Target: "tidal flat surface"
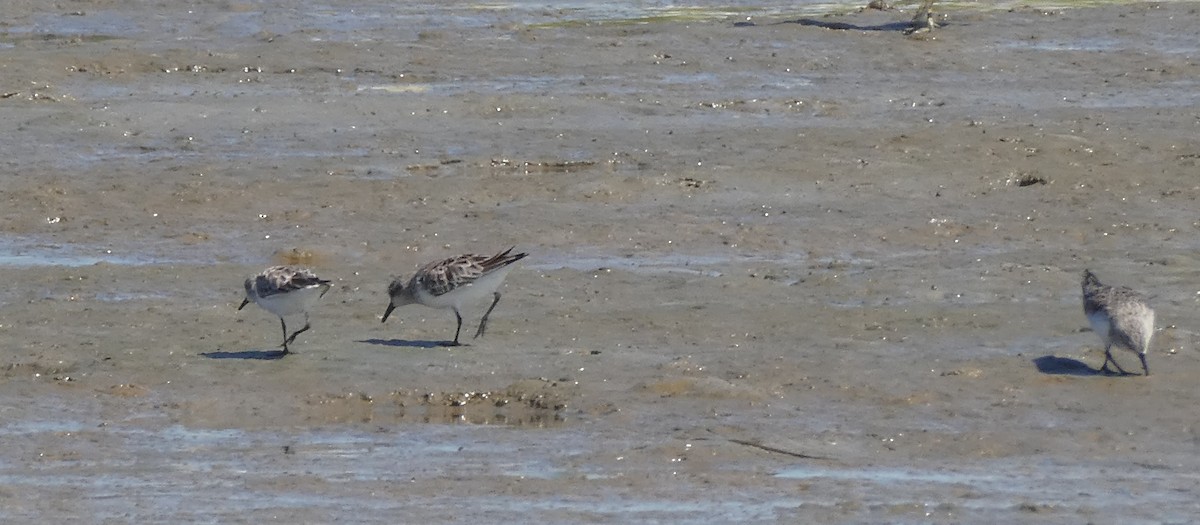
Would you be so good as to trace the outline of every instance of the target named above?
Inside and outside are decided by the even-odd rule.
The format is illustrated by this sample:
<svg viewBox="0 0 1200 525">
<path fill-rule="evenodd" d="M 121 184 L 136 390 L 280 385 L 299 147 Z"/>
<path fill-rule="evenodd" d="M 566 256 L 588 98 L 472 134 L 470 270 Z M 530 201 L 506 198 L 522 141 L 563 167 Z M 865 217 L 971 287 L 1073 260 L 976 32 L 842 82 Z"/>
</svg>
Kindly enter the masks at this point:
<svg viewBox="0 0 1200 525">
<path fill-rule="evenodd" d="M 944 28 L 915 39 L 901 34 L 915 1 L 892 11 L 857 10 L 847 3 L 607 3 L 330 2 L 300 6 L 273 0 L 171 5 L 116 0 L 77 3 L 9 2 L 0 31 L 0 269 L 9 284 L 0 292 L 0 517 L 112 523 L 546 522 L 551 523 L 1187 523 L 1200 513 L 1197 326 L 1200 66 L 1196 2 L 953 3 L 942 9 Z M 453 313 L 408 305 L 381 324 L 388 281 L 439 257 L 513 247 L 532 253 L 510 276 L 485 337 L 451 350 L 436 344 L 453 336 Z M 1082 269 L 1151 295 L 1159 318 L 1147 378 L 1099 375 L 1104 352 L 1081 312 Z M 276 262 L 304 264 L 335 283 L 287 358 L 277 359 L 279 321 L 257 308 L 237 311 L 243 279 Z M 470 335 L 485 303 L 465 314 Z M 1134 355 L 1116 351 L 1125 368 L 1138 369 Z"/>
</svg>

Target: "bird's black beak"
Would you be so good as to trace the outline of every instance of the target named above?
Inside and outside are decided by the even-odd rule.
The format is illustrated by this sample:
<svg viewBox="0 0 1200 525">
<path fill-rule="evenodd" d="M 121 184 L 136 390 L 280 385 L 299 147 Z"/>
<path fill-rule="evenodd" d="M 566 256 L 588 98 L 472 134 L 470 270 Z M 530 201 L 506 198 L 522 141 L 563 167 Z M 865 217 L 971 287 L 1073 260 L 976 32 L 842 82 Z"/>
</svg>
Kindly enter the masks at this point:
<svg viewBox="0 0 1200 525">
<path fill-rule="evenodd" d="M 395 308 L 395 307 L 394 303 L 390 303 L 386 310 L 384 315 L 382 317 L 381 323 L 386 322 L 387 319 L 392 312 Z"/>
<path fill-rule="evenodd" d="M 249 299 L 244 299 L 240 306 L 238 308 L 239 312 L 242 309 L 250 302 Z"/>
</svg>

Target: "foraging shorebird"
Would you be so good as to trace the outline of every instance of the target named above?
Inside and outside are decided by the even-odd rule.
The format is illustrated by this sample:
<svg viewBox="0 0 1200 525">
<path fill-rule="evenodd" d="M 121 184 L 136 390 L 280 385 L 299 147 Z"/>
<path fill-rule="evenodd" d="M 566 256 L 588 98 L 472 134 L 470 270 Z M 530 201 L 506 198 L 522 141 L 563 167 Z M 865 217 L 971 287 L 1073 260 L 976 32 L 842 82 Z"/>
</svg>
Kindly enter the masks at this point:
<svg viewBox="0 0 1200 525">
<path fill-rule="evenodd" d="M 498 290 L 514 263 L 526 257 L 527 253 L 510 254 L 513 247 L 503 252 L 490 256 L 466 254 L 430 263 L 419 269 L 407 282 L 402 278 L 396 278 L 388 287 L 390 302 L 380 322 L 385 322 L 395 308 L 415 303 L 435 308 L 449 308 L 454 311 L 457 322 L 455 337 L 449 346 L 458 346 L 462 324 L 461 305 L 492 295 L 493 299 L 491 305 L 483 316 L 474 337 L 478 338 L 485 333 L 489 315 L 502 297 Z"/>
<path fill-rule="evenodd" d="M 309 270 L 285 266 L 273 266 L 254 276 L 245 280 L 244 285 L 246 297 L 239 307 L 239 311 L 252 302 L 280 318 L 284 338 L 282 346 L 285 356 L 289 351 L 288 345 L 300 334 L 310 329 L 309 310 L 313 304 L 327 292 L 331 286 L 331 281 L 321 279 Z M 304 313 L 305 326 L 288 336 L 284 316 Z"/>
<path fill-rule="evenodd" d="M 1107 366 L 1111 362 L 1121 374 L 1127 374 L 1111 356 L 1111 347 L 1115 345 L 1136 353 L 1141 361 L 1145 375 L 1149 375 L 1146 354 L 1153 334 L 1155 315 L 1143 295 L 1129 288 L 1103 285 L 1091 271 L 1085 269 L 1082 280 L 1083 304 L 1084 311 L 1094 332 L 1101 338 L 1105 346 L 1105 361 L 1100 371 L 1111 373 Z"/>
<path fill-rule="evenodd" d="M 910 27 L 903 32 L 907 35 L 911 35 L 929 32 L 936 28 L 940 27 L 936 20 L 936 16 L 933 12 L 932 7 L 935 0 L 925 0 L 917 11 L 910 23 Z"/>
</svg>

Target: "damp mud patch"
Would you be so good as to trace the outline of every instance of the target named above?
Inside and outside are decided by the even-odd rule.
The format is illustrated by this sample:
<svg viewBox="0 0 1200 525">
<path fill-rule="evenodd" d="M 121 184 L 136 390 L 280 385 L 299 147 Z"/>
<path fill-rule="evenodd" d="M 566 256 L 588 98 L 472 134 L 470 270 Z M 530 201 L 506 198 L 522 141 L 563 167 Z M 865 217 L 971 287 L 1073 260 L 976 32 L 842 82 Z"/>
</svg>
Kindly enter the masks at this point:
<svg viewBox="0 0 1200 525">
<path fill-rule="evenodd" d="M 316 393 L 283 402 L 263 397 L 232 399 L 225 397 L 209 397 L 172 404 L 169 408 L 176 412 L 174 419 L 183 425 L 211 428 L 230 428 L 325 425 L 371 425 L 384 426 L 410 424 L 468 424 L 539 428 L 562 425 L 568 421 L 568 414 L 573 412 L 577 386 L 572 382 L 537 378 L 519 380 L 501 389 L 461 389 L 442 391 L 414 390 L 396 390 L 380 394 L 362 391 Z"/>
<path fill-rule="evenodd" d="M 566 414 L 577 389 L 572 382 L 539 378 L 519 380 L 502 389 L 459 390 L 435 392 L 404 390 L 393 391 L 378 397 L 362 393 L 318 396 L 311 397 L 306 401 L 314 418 L 327 421 L 343 421 L 413 423 L 462 423 L 488 425 L 529 426 L 539 427 L 563 424 L 566 420 Z"/>
</svg>

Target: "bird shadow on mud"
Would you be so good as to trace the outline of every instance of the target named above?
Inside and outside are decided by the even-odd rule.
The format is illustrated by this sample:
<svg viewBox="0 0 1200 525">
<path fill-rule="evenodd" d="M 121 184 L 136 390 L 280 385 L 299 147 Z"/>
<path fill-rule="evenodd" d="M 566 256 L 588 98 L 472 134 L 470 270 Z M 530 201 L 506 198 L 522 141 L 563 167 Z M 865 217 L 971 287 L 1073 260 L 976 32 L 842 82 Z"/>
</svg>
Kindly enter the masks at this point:
<svg viewBox="0 0 1200 525">
<path fill-rule="evenodd" d="M 275 360 L 280 359 L 287 355 L 283 350 L 249 350 L 245 351 L 229 352 L 221 351 L 201 353 L 202 356 L 212 359 L 232 359 L 255 360 Z"/>
<path fill-rule="evenodd" d="M 913 27 L 912 23 L 907 21 L 870 25 L 861 25 L 842 22 L 833 22 L 818 20 L 810 18 L 804 18 L 792 21 L 786 21 L 782 23 L 792 23 L 804 26 L 813 26 L 825 29 L 836 30 L 863 31 L 878 31 L 901 32 Z"/>
<path fill-rule="evenodd" d="M 881 24 L 863 25 L 841 22 L 826 21 L 809 18 L 803 18 L 795 20 L 789 20 L 777 22 L 767 25 L 796 24 L 803 26 L 812 26 L 825 29 L 833 30 L 856 31 L 877 31 L 902 32 L 913 27 L 912 22 L 894 22 Z M 759 25 L 755 23 L 747 21 L 733 23 L 735 27 L 755 27 Z"/>
<path fill-rule="evenodd" d="M 455 345 L 453 341 L 405 340 L 401 339 L 369 339 L 365 340 L 360 340 L 356 342 L 383 346 L 426 349 L 462 346 L 470 346 L 466 344 Z"/>
<path fill-rule="evenodd" d="M 1051 355 L 1047 355 L 1032 360 L 1040 373 L 1052 375 L 1064 375 L 1087 376 L 1106 375 L 1103 371 L 1092 368 L 1085 363 L 1076 359 L 1066 358 Z"/>
</svg>

